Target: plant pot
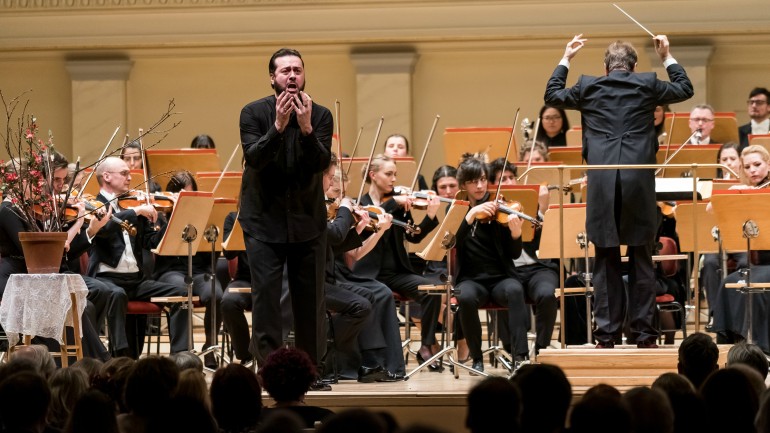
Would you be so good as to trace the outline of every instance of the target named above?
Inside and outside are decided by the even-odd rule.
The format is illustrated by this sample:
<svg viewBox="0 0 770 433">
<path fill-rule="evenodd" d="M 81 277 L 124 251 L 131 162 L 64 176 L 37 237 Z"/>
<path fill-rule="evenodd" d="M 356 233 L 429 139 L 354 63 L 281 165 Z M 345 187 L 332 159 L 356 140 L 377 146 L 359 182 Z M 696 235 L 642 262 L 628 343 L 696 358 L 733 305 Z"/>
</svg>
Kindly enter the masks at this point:
<svg viewBox="0 0 770 433">
<path fill-rule="evenodd" d="M 63 255 L 64 247 L 67 237 L 67 232 L 19 232 L 19 239 L 22 246 L 28 273 L 33 274 L 58 273 L 60 268 Z"/>
</svg>

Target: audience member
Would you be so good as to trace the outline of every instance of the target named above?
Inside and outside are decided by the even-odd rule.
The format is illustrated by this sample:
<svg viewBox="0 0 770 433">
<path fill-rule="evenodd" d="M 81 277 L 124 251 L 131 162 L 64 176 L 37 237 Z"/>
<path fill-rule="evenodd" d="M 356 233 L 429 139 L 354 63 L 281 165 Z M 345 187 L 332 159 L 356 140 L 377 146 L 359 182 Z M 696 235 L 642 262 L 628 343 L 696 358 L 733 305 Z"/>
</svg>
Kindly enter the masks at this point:
<svg viewBox="0 0 770 433">
<path fill-rule="evenodd" d="M 33 345 L 17 347 L 13 353 L 13 359 L 29 359 L 35 367 L 37 373 L 41 375 L 45 380 L 49 379 L 56 369 L 56 365 L 47 347 L 43 345 L 33 344 Z"/>
<path fill-rule="evenodd" d="M 770 433 L 770 392 L 765 391 L 761 397 L 761 404 L 755 421 L 756 433 Z"/>
<path fill-rule="evenodd" d="M 51 402 L 49 410 L 48 419 L 49 425 L 54 428 L 59 430 L 63 430 L 75 404 L 79 399 L 89 388 L 88 376 L 83 370 L 72 368 L 63 368 L 55 371 L 48 382 L 51 395 Z"/>
<path fill-rule="evenodd" d="M 72 409 L 65 433 L 118 433 L 117 421 L 115 409 L 115 403 L 109 396 L 98 390 L 92 389 L 83 394 Z"/>
<path fill-rule="evenodd" d="M 361 408 L 347 410 L 332 416 L 322 423 L 320 427 L 317 429 L 318 433 L 356 433 L 360 432 L 375 433 L 385 433 L 386 426 L 384 420 L 379 416 L 370 410 Z"/>
<path fill-rule="evenodd" d="M 673 433 L 673 427 L 674 413 L 670 403 L 665 393 L 645 387 L 636 387 L 626 392 L 621 399 L 629 412 L 631 420 L 631 430 L 635 433 Z"/>
<path fill-rule="evenodd" d="M 717 346 L 708 334 L 697 332 L 690 335 L 683 340 L 678 350 L 678 372 L 688 378 L 698 390 L 701 385 L 712 372 L 718 369 L 717 363 L 719 354 Z"/>
<path fill-rule="evenodd" d="M 765 384 L 764 378 L 754 368 L 749 365 L 745 364 L 737 363 L 727 368 L 736 369 L 740 371 L 745 374 L 756 393 L 760 398 L 767 388 Z"/>
<path fill-rule="evenodd" d="M 705 380 L 700 388 L 700 393 L 705 403 L 706 410 L 704 411 L 710 432 L 754 433 L 754 421 L 759 405 L 759 398 L 747 375 L 743 371 L 733 368 L 716 371 Z"/>
<path fill-rule="evenodd" d="M 201 402 L 208 412 L 211 410 L 211 403 L 204 373 L 191 369 L 184 370 L 179 373 L 179 381 L 175 395 L 177 397 L 193 399 Z"/>
<path fill-rule="evenodd" d="M 149 424 L 155 419 L 167 415 L 169 405 L 178 385 L 179 377 L 178 367 L 169 358 L 150 356 L 137 361 L 125 384 L 125 402 L 129 412 L 118 416 L 119 427 L 122 432 L 129 432 L 142 433 L 146 431 Z"/>
<path fill-rule="evenodd" d="M 631 433 L 631 417 L 625 406 L 621 401 L 621 395 L 615 388 L 605 384 L 600 384 L 589 389 L 580 401 L 574 407 L 570 416 L 570 433 Z"/>
<path fill-rule="evenodd" d="M 703 414 L 705 410 L 704 403 L 696 393 L 695 389 L 691 382 L 684 376 L 676 373 L 664 373 L 653 382 L 651 389 L 661 391 L 667 395 L 671 405 L 674 415 L 674 425 L 673 429 L 674 433 L 683 433 L 693 431 L 706 431 L 706 423 Z"/>
<path fill-rule="evenodd" d="M 51 396 L 46 380 L 39 374 L 28 371 L 23 371 L 12 375 L 0 383 L 0 425 L 4 426 L 3 432 L 44 432 L 46 427 L 46 418 L 50 404 Z"/>
<path fill-rule="evenodd" d="M 155 416 L 149 419 L 147 426 L 146 433 L 190 432 L 201 433 L 219 433 L 216 422 L 212 416 L 210 410 L 199 399 L 194 397 L 177 395 L 171 398 L 167 404 L 163 409 L 164 416 Z"/>
<path fill-rule="evenodd" d="M 556 433 L 564 430 L 568 411 L 572 401 L 572 391 L 571 386 L 564 373 L 558 366 L 547 364 L 529 364 L 521 367 L 513 378 L 513 383 L 517 385 L 521 395 L 522 408 L 521 421 L 521 430 L 530 433 Z"/>
<path fill-rule="evenodd" d="M 767 378 L 769 366 L 767 357 L 761 349 L 757 345 L 744 342 L 740 342 L 733 345 L 728 352 L 726 366 L 729 367 L 738 364 L 744 364 L 748 365 L 757 371 L 762 376 L 763 380 Z"/>
<path fill-rule="evenodd" d="M 281 348 L 271 353 L 267 358 L 259 373 L 263 387 L 275 401 L 274 405 L 263 410 L 263 417 L 267 417 L 271 413 L 277 411 L 291 411 L 298 415 L 303 421 L 306 428 L 312 428 L 316 421 L 323 421 L 334 413 L 330 410 L 315 406 L 309 406 L 305 404 L 304 397 L 317 376 L 316 368 L 309 356 L 304 351 L 293 348 Z"/>
<path fill-rule="evenodd" d="M 70 366 L 70 368 L 77 369 L 81 370 L 87 375 L 88 379 L 89 386 L 93 385 L 95 379 L 99 374 L 104 364 L 101 360 L 95 358 L 87 357 L 83 357 L 82 359 L 78 360 Z"/>
<path fill-rule="evenodd" d="M 260 423 L 259 428 L 255 431 L 258 433 L 301 433 L 305 430 L 303 427 L 303 422 L 297 414 L 285 411 L 283 412 L 276 411 L 268 416 Z"/>
<path fill-rule="evenodd" d="M 505 378 L 492 376 L 487 378 L 472 388 L 468 395 L 467 415 L 465 426 L 473 433 L 499 432 L 501 424 L 505 426 L 505 431 L 513 433 L 523 431 L 520 427 L 522 400 L 520 393 L 515 384 Z M 500 419 L 501 414 L 505 414 L 505 420 Z"/>
<path fill-rule="evenodd" d="M 193 353 L 189 351 L 183 351 L 175 353 L 169 355 L 168 358 L 175 362 L 180 372 L 188 369 L 192 369 L 203 373 L 203 363 L 199 357 Z"/>
<path fill-rule="evenodd" d="M 98 375 L 95 379 L 93 385 L 94 389 L 98 390 L 106 394 L 115 404 L 118 413 L 126 413 L 128 410 L 126 405 L 124 392 L 126 382 L 135 365 L 135 361 L 127 357 L 116 357 L 106 362 Z"/>
<path fill-rule="evenodd" d="M 210 388 L 210 395 L 213 415 L 223 433 L 236 433 L 255 429 L 260 419 L 262 410 L 261 389 L 259 382 L 255 373 L 240 364 L 229 364 L 228 366 L 218 369 L 214 374 Z"/>
</svg>

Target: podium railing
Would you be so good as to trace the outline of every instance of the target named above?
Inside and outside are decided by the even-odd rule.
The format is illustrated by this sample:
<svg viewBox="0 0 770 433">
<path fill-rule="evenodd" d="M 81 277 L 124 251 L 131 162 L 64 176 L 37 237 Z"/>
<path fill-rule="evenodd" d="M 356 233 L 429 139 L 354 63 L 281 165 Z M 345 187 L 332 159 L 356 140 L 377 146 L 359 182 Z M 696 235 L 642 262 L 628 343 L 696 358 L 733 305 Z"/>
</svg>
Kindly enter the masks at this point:
<svg viewBox="0 0 770 433">
<path fill-rule="evenodd" d="M 665 167 L 669 168 L 690 169 L 692 174 L 692 202 L 694 207 L 698 200 L 697 184 L 698 180 L 697 172 L 698 168 L 720 168 L 739 178 L 738 174 L 728 167 L 722 164 L 701 164 L 694 163 L 690 164 L 629 164 L 607 165 L 567 165 L 545 166 L 534 166 L 524 171 L 516 180 L 522 181 L 531 171 L 540 170 L 558 170 L 558 181 L 560 187 L 565 187 L 564 170 L 632 170 L 647 169 L 654 170 Z M 560 253 L 559 260 L 559 275 L 560 287 L 564 288 L 565 281 L 564 266 L 564 194 L 559 194 L 559 212 L 560 216 L 559 239 L 559 249 Z M 700 328 L 700 307 L 698 278 L 693 278 L 693 284 L 695 311 L 695 326 L 696 330 Z M 693 252 L 693 257 L 697 258 L 699 254 L 697 234 L 698 218 L 694 213 L 692 227 L 694 239 Z M 565 323 L 564 317 L 565 297 L 561 295 L 559 305 L 561 326 L 563 327 Z M 566 348 L 566 334 L 563 329 L 560 335 L 561 348 Z M 689 303 L 689 294 L 687 300 Z"/>
</svg>

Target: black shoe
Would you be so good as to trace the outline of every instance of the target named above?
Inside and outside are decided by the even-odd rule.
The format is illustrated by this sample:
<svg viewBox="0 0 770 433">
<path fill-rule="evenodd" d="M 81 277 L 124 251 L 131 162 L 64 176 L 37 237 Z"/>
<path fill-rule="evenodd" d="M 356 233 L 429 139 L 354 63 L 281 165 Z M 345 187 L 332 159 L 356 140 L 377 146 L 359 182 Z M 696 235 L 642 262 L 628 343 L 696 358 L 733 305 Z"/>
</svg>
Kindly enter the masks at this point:
<svg viewBox="0 0 770 433">
<path fill-rule="evenodd" d="M 205 355 L 204 356 L 204 367 L 208 369 L 215 370 L 219 367 L 216 357 L 214 353 L 209 353 Z"/>
<path fill-rule="evenodd" d="M 443 371 L 443 367 L 439 362 L 438 360 L 431 363 L 428 367 L 429 371 L 434 372 L 441 372 Z M 425 358 L 418 352 L 416 355 L 416 358 L 421 366 L 423 364 L 425 363 Z"/>
<path fill-rule="evenodd" d="M 607 342 L 598 341 L 595 347 L 598 349 L 610 349 L 614 348 L 614 342 L 610 341 L 605 341 Z"/>
<path fill-rule="evenodd" d="M 320 379 L 318 379 L 311 383 L 310 388 L 311 391 L 331 391 L 332 387 L 329 385 L 325 383 Z"/>
<path fill-rule="evenodd" d="M 471 368 L 479 372 L 484 372 L 484 368 L 483 359 L 474 359 Z M 472 375 L 476 375 L 477 374 L 471 372 L 470 374 Z"/>
<path fill-rule="evenodd" d="M 319 379 L 321 382 L 327 385 L 330 385 L 339 383 L 339 375 L 329 374 Z"/>
<path fill-rule="evenodd" d="M 402 374 L 393 373 L 387 370 L 384 370 L 385 374 L 383 376 L 378 382 L 395 382 L 404 380 L 405 376 L 406 375 Z"/>
<path fill-rule="evenodd" d="M 639 341 L 637 344 L 637 348 L 644 349 L 655 349 L 659 347 L 656 343 L 654 339 L 649 339 L 651 340 Z"/>
<path fill-rule="evenodd" d="M 380 366 L 372 367 L 361 366 L 358 371 L 358 382 L 365 383 L 371 383 L 380 381 L 385 378 L 388 372 Z"/>
</svg>

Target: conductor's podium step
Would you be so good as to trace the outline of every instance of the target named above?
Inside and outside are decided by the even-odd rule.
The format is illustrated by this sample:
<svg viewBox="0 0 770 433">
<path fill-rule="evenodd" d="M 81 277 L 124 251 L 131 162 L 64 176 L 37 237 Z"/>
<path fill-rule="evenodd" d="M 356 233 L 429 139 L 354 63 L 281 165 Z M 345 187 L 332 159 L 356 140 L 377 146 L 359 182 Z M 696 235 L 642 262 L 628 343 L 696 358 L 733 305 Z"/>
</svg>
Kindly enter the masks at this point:
<svg viewBox="0 0 770 433">
<path fill-rule="evenodd" d="M 677 373 L 678 355 L 678 346 L 662 346 L 656 349 L 640 349 L 633 345 L 617 345 L 611 349 L 596 349 L 591 346 L 569 347 L 565 349 L 542 349 L 537 357 L 537 363 L 551 364 L 559 366 L 564 372 L 573 387 L 573 392 L 580 389 L 584 392 L 587 388 L 602 383 L 611 385 L 623 390 L 638 386 L 650 386 L 661 374 L 669 372 Z M 719 358 L 718 365 L 725 365 L 728 350 L 732 345 L 719 345 Z"/>
</svg>

